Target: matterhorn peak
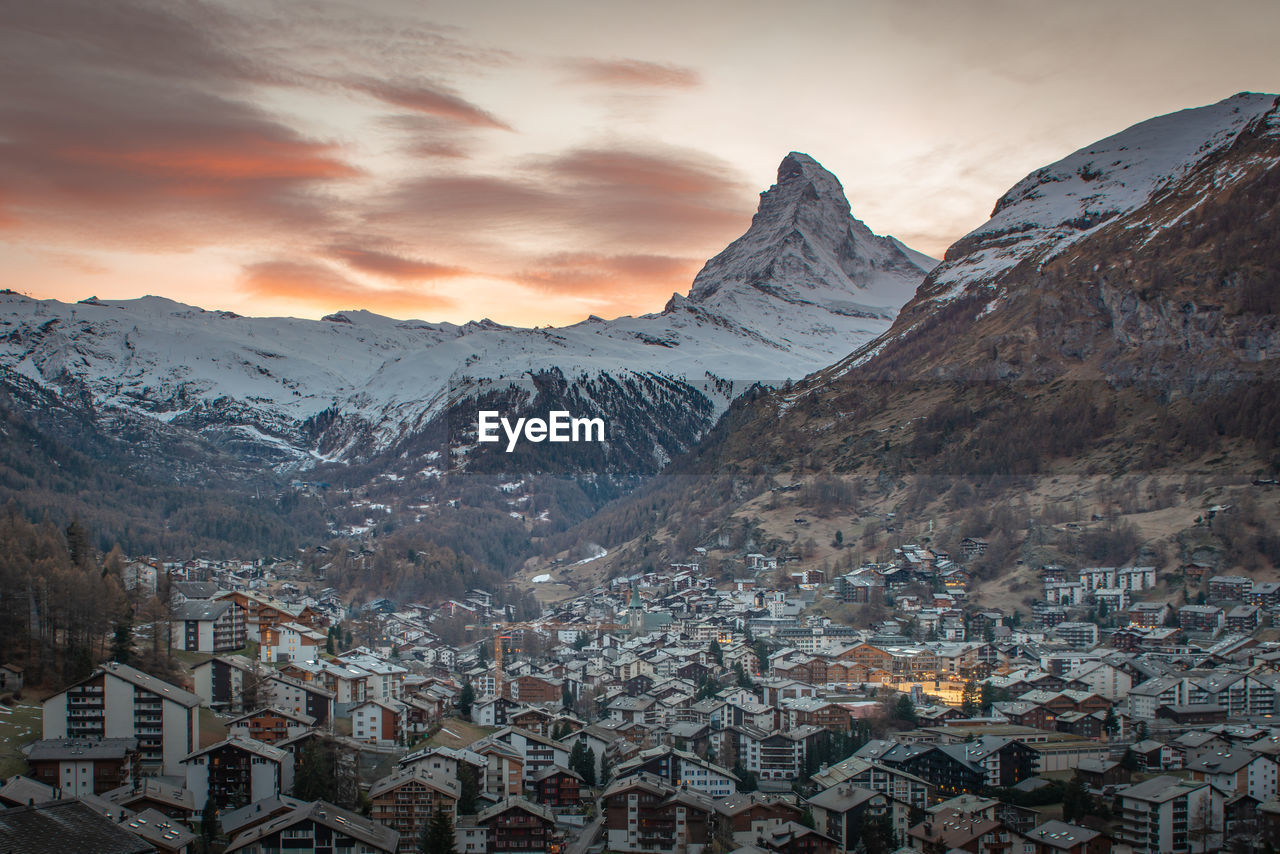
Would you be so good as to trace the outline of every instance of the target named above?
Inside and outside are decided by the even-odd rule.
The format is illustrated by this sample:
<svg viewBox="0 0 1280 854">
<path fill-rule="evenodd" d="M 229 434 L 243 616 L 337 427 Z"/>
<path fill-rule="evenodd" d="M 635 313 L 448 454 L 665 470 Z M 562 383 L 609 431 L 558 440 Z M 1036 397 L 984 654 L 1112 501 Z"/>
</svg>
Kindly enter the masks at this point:
<svg viewBox="0 0 1280 854">
<path fill-rule="evenodd" d="M 762 194 L 758 211 L 753 221 L 753 227 L 770 225 L 786 227 L 803 220 L 826 219 L 844 219 L 850 216 L 850 206 L 839 180 L 816 160 L 807 154 L 793 151 L 783 158 L 778 169 L 776 183 Z"/>
<path fill-rule="evenodd" d="M 688 300 L 697 303 L 729 300 L 737 302 L 751 290 L 791 303 L 821 304 L 836 313 L 892 318 L 933 264 L 923 256 L 905 250 L 894 238 L 875 236 L 865 224 L 854 218 L 840 181 L 810 155 L 792 151 L 779 164 L 776 183 L 761 195 L 760 205 L 747 232 L 704 266 L 694 281 Z"/>
</svg>

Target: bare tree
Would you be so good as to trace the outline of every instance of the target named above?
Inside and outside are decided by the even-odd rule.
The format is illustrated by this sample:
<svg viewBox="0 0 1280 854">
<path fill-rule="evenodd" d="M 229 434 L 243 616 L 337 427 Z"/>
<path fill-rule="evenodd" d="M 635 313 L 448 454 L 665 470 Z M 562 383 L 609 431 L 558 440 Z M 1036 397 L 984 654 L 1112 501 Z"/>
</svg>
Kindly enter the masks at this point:
<svg viewBox="0 0 1280 854">
<path fill-rule="evenodd" d="M 1217 828 L 1217 821 L 1214 813 L 1212 791 L 1206 787 L 1209 791 L 1204 791 L 1195 806 L 1191 808 L 1188 818 L 1188 838 L 1199 843 L 1199 851 L 1203 853 L 1208 851 L 1212 844 L 1215 848 L 1221 841 L 1221 830 Z"/>
</svg>

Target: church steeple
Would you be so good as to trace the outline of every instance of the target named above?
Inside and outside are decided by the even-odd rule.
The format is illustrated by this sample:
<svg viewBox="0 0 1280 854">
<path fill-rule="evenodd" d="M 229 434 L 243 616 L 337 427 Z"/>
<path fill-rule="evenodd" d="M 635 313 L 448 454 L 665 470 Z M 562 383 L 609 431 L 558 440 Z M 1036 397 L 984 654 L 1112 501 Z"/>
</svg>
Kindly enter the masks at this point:
<svg viewBox="0 0 1280 854">
<path fill-rule="evenodd" d="M 631 636 L 642 634 L 644 625 L 644 613 L 643 604 L 638 592 L 638 588 L 633 584 L 631 588 L 631 596 L 628 608 L 628 624 Z"/>
</svg>

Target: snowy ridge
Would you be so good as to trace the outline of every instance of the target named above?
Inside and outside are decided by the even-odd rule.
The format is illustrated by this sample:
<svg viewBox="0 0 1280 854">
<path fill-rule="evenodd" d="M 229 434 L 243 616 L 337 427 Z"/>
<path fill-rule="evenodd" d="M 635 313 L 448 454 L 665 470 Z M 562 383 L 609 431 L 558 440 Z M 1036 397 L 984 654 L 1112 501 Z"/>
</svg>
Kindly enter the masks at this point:
<svg viewBox="0 0 1280 854">
<path fill-rule="evenodd" d="M 1183 177 L 1203 159 L 1229 146 L 1248 125 L 1275 108 L 1275 95 L 1241 93 L 1209 106 L 1189 109 L 1147 120 L 1077 151 L 1026 176 L 999 199 L 988 222 L 966 235 L 948 251 L 946 259 L 933 273 L 926 287 L 929 297 L 945 302 L 976 286 L 990 285 L 1003 273 L 1027 259 L 1046 261 L 1100 226 L 1143 206 L 1164 188 Z"/>
<path fill-rule="evenodd" d="M 1019 283 L 1007 274 L 1024 261 L 1040 265 L 1062 254 L 1109 223 L 1117 223 L 1130 233 L 1135 246 L 1142 246 L 1164 229 L 1173 228 L 1202 202 L 1208 189 L 1225 187 L 1258 170 L 1276 168 L 1280 161 L 1267 155 L 1237 155 L 1229 149 L 1246 134 L 1267 139 L 1280 137 L 1280 98 L 1273 94 L 1241 93 L 1208 106 L 1184 110 L 1145 121 L 1084 148 L 1025 177 L 998 199 L 989 221 L 960 239 L 947 250 L 946 257 L 929 275 L 890 331 L 867 343 L 821 374 L 826 381 L 837 380 L 872 362 L 890 345 L 911 335 L 941 307 L 962 296 L 974 296 L 982 306 L 972 318 L 975 322 L 998 311 Z"/>
<path fill-rule="evenodd" d="M 700 272 L 688 297 L 674 295 L 662 313 L 605 321 L 595 317 L 561 329 L 523 329 L 483 321 L 459 325 L 387 318 L 364 311 L 346 311 L 315 321 L 286 318 L 251 318 L 195 308 L 157 297 L 111 302 L 93 299 L 72 305 L 0 292 L 0 367 L 57 393 L 87 392 L 97 408 L 149 418 L 156 423 L 256 442 L 302 467 L 316 460 L 344 460 L 383 451 L 487 390 L 498 390 L 553 369 L 590 399 L 602 378 L 643 377 L 660 380 L 659 390 L 673 382 L 708 401 L 714 419 L 737 394 L 756 382 L 776 383 L 810 374 L 884 332 L 927 273 L 931 261 L 853 219 L 839 182 L 810 157 L 793 153 L 783 160 L 777 185 L 765 192 L 751 228 Z M 346 425 L 341 434 L 325 435 L 338 421 Z"/>
</svg>

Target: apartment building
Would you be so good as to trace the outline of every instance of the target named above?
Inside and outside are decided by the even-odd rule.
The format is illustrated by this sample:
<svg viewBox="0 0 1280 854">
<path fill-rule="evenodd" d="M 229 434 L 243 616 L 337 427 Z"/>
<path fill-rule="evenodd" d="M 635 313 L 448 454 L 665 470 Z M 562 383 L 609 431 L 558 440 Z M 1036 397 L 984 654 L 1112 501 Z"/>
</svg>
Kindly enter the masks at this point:
<svg viewBox="0 0 1280 854">
<path fill-rule="evenodd" d="M 1180 779 L 1172 776 L 1160 776 L 1120 790 L 1117 794 L 1121 807 L 1121 825 L 1117 840 L 1128 844 L 1136 854 L 1188 854 L 1192 851 L 1213 851 L 1222 845 L 1223 795 L 1206 782 Z"/>
<path fill-rule="evenodd" d="M 437 774 L 421 766 L 412 766 L 398 771 L 375 782 L 369 792 L 372 819 L 400 833 L 400 852 L 418 852 L 418 834 L 438 808 L 455 819 L 460 785 L 456 776 Z"/>
<path fill-rule="evenodd" d="M 109 738 L 137 739 L 141 771 L 183 776 L 182 760 L 199 745 L 198 711 L 201 698 L 178 687 L 124 664 L 109 661 L 99 667 L 91 676 L 48 698 L 43 705 L 43 738 L 89 740 Z"/>
<path fill-rule="evenodd" d="M 244 609 L 230 600 L 204 600 L 192 599 L 178 606 L 172 622 L 172 637 L 175 648 L 191 652 L 224 653 L 244 648 L 247 642 L 247 627 Z"/>
</svg>

